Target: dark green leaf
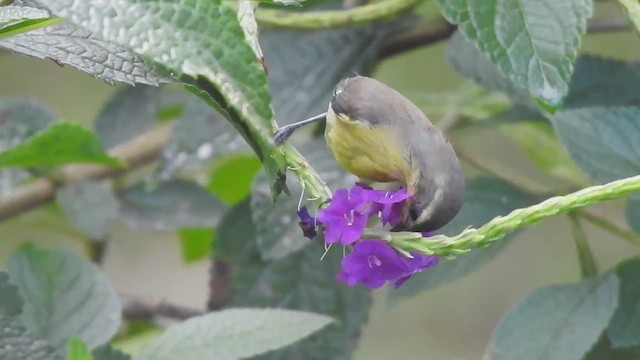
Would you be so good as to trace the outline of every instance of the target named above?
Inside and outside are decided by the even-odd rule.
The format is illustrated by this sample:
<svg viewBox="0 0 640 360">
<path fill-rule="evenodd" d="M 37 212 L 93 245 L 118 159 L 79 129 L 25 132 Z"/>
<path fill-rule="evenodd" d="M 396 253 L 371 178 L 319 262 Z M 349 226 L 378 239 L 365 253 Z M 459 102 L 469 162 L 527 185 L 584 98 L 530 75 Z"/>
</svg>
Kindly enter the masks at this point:
<svg viewBox="0 0 640 360">
<path fill-rule="evenodd" d="M 69 341 L 68 349 L 67 354 L 67 360 L 93 360 L 93 357 L 89 349 L 85 343 L 81 339 L 76 337 L 72 337 Z"/>
<path fill-rule="evenodd" d="M 103 346 L 96 348 L 92 353 L 94 360 L 129 360 L 132 358 L 127 354 L 122 352 L 108 345 L 103 345 Z"/>
<path fill-rule="evenodd" d="M 24 304 L 23 300 L 18 293 L 18 289 L 15 285 L 11 283 L 8 274 L 4 271 L 0 271 L 0 318 L 13 317 L 19 315 L 22 311 Z"/>
<path fill-rule="evenodd" d="M 121 305 L 117 296 L 105 277 L 96 266 L 79 256 L 62 249 L 45 250 L 26 244 L 14 253 L 7 263 L 7 269 L 11 277 L 18 287 L 25 302 L 24 310 L 19 318 L 21 323 L 37 336 L 47 340 L 61 352 L 65 352 L 68 339 L 73 336 L 78 336 L 92 348 L 105 343 L 114 335 L 121 323 Z"/>
<path fill-rule="evenodd" d="M 25 328 L 19 325 L 13 320 L 5 318 L 0 318 L 0 360 L 62 360 L 59 356 L 54 353 L 54 349 L 45 341 L 38 339 Z"/>
<path fill-rule="evenodd" d="M 156 115 L 159 99 L 159 88 L 154 86 L 138 85 L 134 87 L 128 86 L 120 90 L 112 97 L 101 111 L 94 125 L 96 133 L 104 147 L 109 149 L 115 146 L 128 141 L 148 131 L 153 128 L 156 122 Z"/>
<path fill-rule="evenodd" d="M 568 86 L 581 37 L 586 32 L 586 21 L 592 14 L 592 0 L 543 0 L 531 2 L 515 0 L 489 0 L 485 1 L 467 0 L 437 0 L 446 18 L 451 22 L 458 25 L 461 32 L 501 70 L 499 71 L 512 81 L 519 88 L 525 90 L 552 107 L 558 106 L 568 91 Z"/>
<path fill-rule="evenodd" d="M 640 358 L 640 347 L 635 347 L 623 349 L 613 349 L 610 339 L 605 335 L 601 336 L 597 344 L 593 346 L 589 353 L 581 360 L 636 360 Z"/>
<path fill-rule="evenodd" d="M 250 149 L 237 131 L 216 111 L 200 99 L 192 98 L 185 106 L 182 114 L 162 152 L 161 163 L 161 178 L 166 179 L 170 178 L 181 171 L 193 170 L 201 166 L 205 162 L 229 152 L 240 150 Z"/>
<path fill-rule="evenodd" d="M 556 113 L 553 124 L 561 141 L 566 148 L 570 156 L 580 168 L 586 172 L 591 178 L 601 182 L 605 182 L 636 175 L 640 172 L 640 121 L 640 107 L 595 107 L 566 110 Z"/>
<path fill-rule="evenodd" d="M 251 221 L 251 210 L 247 202 L 243 202 L 231 210 L 222 221 L 216 237 L 216 263 L 227 264 L 233 268 L 230 279 L 235 295 L 232 307 L 273 307 L 294 309 L 329 315 L 339 321 L 319 333 L 287 349 L 262 356 L 259 359 L 291 359 L 320 360 L 330 359 L 341 360 L 349 359 L 361 332 L 361 328 L 366 321 L 371 301 L 370 291 L 364 287 L 348 288 L 333 278 L 339 273 L 342 250 L 334 246 L 322 260 L 320 259 L 325 251 L 321 242 L 314 242 L 302 250 L 278 260 L 262 261 L 255 242 L 256 231 Z M 210 301 L 210 306 L 220 305 L 213 297 Z"/>
<path fill-rule="evenodd" d="M 215 234 L 215 230 L 207 228 L 186 228 L 177 230 L 180 241 L 180 245 L 183 262 L 188 263 L 204 259 L 208 257 Z"/>
<path fill-rule="evenodd" d="M 56 116 L 52 111 L 35 100 L 22 98 L 5 98 L 0 100 L 0 154 L 10 148 L 17 146 L 36 133 L 42 130 L 56 120 Z M 21 169 L 0 169 L 0 199 L 15 187 L 27 179 L 29 174 L 25 171 Z"/>
<path fill-rule="evenodd" d="M 636 195 L 633 195 L 628 198 L 627 203 L 625 207 L 625 213 L 626 219 L 631 228 L 636 232 L 640 233 L 640 196 Z"/>
<path fill-rule="evenodd" d="M 304 238 L 302 231 L 298 225 L 297 211 L 302 189 L 298 184 L 291 187 L 291 196 L 282 199 L 274 204 L 270 198 L 266 178 L 260 173 L 254 183 L 251 200 L 253 220 L 257 227 L 257 244 L 263 259 L 278 259 L 298 250 L 310 243 L 309 239 Z M 335 189 L 343 187 L 349 187 L 353 185 L 355 178 L 344 171 L 336 162 L 322 139 L 316 139 L 302 146 L 300 150 L 311 165 L 330 188 Z"/>
<path fill-rule="evenodd" d="M 183 180 L 174 180 L 167 182 L 161 182 L 155 188 L 147 189 L 145 184 L 140 184 L 119 193 L 119 197 L 121 201 L 121 216 L 126 223 L 133 227 L 139 227 L 157 229 L 172 230 L 183 227 L 215 227 L 227 207 L 205 189 L 196 183 Z"/>
<path fill-rule="evenodd" d="M 113 193 L 98 181 L 81 181 L 66 185 L 59 189 L 56 194 L 56 200 L 64 212 L 71 223 L 86 234 L 92 239 L 99 240 L 105 239 L 109 235 L 111 222 L 117 217 L 119 204 Z"/>
<path fill-rule="evenodd" d="M 0 40 L 0 47 L 41 59 L 52 59 L 61 64 L 69 65 L 109 83 L 122 82 L 130 84 L 139 83 L 155 85 L 162 83 L 175 81 L 171 77 L 160 72 L 144 62 L 142 58 L 113 43 L 103 41 L 85 29 L 66 23 L 62 23 L 41 28 L 22 33 Z"/>
<path fill-rule="evenodd" d="M 9 5 L 0 7 L 0 34 L 2 33 L 1 29 L 10 24 L 22 21 L 23 20 L 29 20 L 49 18 L 48 12 L 44 10 L 30 7 L 14 6 Z"/>
<path fill-rule="evenodd" d="M 73 163 L 98 163 L 113 166 L 123 166 L 122 161 L 105 153 L 95 134 L 79 125 L 71 123 L 55 123 L 20 144 L 0 153 L 0 167 L 21 167 L 52 166 Z"/>
<path fill-rule="evenodd" d="M 165 333 L 143 350 L 138 359 L 143 360 L 171 360 L 175 359 L 194 360 L 204 360 L 214 358 L 218 360 L 232 360 L 250 357 L 287 346 L 327 326 L 332 320 L 328 317 L 311 313 L 278 309 L 232 309 L 211 313 L 190 319 L 180 324 L 169 328 Z"/>
<path fill-rule="evenodd" d="M 184 78 L 185 82 L 196 86 L 225 110 L 235 127 L 253 147 L 265 165 L 276 195 L 280 192 L 284 180 L 285 164 L 283 155 L 275 147 L 272 137 L 275 128 L 265 74 L 259 61 L 248 44 L 240 27 L 233 4 L 219 0 L 181 0 L 168 3 L 162 0 L 153 0 L 140 3 L 136 0 L 115 2 L 103 0 L 88 2 L 80 2 L 73 0 L 41 0 L 42 4 L 54 14 L 83 27 L 105 40 L 122 46 L 150 61 L 161 65 L 177 75 L 185 75 L 193 79 Z M 145 26 L 140 26 L 143 17 Z"/>
<path fill-rule="evenodd" d="M 234 205 L 245 199 L 251 193 L 251 186 L 256 175 L 260 169 L 260 163 L 255 156 L 243 154 L 233 154 L 220 159 L 214 166 L 211 171 L 209 182 L 207 186 L 209 190 L 227 204 Z"/>
<path fill-rule="evenodd" d="M 640 307 L 638 306 L 640 303 L 640 259 L 634 258 L 618 266 L 615 271 L 620 281 L 620 296 L 618 306 L 610 322 L 607 332 L 611 342 L 614 348 L 640 346 Z"/>
<path fill-rule="evenodd" d="M 477 177 L 468 182 L 463 207 L 455 219 L 441 230 L 443 234 L 450 235 L 458 234 L 469 226 L 477 227 L 482 225 L 497 216 L 504 215 L 517 208 L 528 206 L 535 202 L 534 196 L 496 178 L 482 177 Z M 402 286 L 388 293 L 388 300 L 392 303 L 405 298 L 413 296 L 421 292 L 439 287 L 459 279 L 477 270 L 491 261 L 506 247 L 515 234 L 509 234 L 507 238 L 487 248 L 475 250 L 468 254 L 451 260 L 443 260 L 435 267 L 414 276 Z"/>
<path fill-rule="evenodd" d="M 579 360 L 593 347 L 612 316 L 618 301 L 618 278 L 613 274 L 608 274 L 599 278 L 583 280 L 579 283 L 546 286 L 535 291 L 519 304 L 510 310 L 502 319 L 495 330 L 488 352 L 489 358 L 505 360 L 514 359 L 522 360 L 529 359 L 540 359 Z"/>
</svg>

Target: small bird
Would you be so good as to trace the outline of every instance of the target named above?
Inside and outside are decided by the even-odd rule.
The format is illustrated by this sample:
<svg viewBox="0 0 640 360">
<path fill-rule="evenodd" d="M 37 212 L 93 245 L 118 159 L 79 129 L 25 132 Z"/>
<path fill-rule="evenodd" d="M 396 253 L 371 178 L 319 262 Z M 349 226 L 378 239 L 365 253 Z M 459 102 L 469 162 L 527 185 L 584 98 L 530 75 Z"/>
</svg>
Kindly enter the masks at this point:
<svg viewBox="0 0 640 360">
<path fill-rule="evenodd" d="M 335 87 L 327 112 L 299 122 L 280 128 L 275 135 L 275 143 L 283 143 L 294 131 L 301 126 L 326 119 L 325 139 L 336 160 L 344 169 L 360 178 L 365 182 L 398 183 L 406 188 L 412 198 L 405 210 L 402 221 L 392 231 L 434 231 L 444 226 L 456 216 L 462 206 L 465 190 L 465 181 L 461 166 L 452 146 L 440 129 L 434 126 L 418 107 L 397 91 L 377 80 L 362 75 L 343 79 Z"/>
</svg>

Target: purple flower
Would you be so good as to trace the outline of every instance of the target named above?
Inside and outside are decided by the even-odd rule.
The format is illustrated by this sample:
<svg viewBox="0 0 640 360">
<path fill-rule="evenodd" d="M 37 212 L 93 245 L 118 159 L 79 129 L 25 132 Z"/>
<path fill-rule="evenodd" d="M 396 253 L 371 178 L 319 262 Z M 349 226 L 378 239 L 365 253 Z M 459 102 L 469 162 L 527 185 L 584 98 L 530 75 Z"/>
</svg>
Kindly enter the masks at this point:
<svg viewBox="0 0 640 360">
<path fill-rule="evenodd" d="M 350 245 L 360 238 L 363 232 L 370 214 L 371 208 L 370 203 L 380 195 L 374 190 L 370 190 L 356 185 L 349 191 L 342 189 L 338 190 L 333 196 L 328 207 L 318 211 L 317 220 L 325 225 L 325 243 L 334 243 L 339 242 L 345 245 Z"/>
<path fill-rule="evenodd" d="M 402 276 L 395 280 L 393 284 L 396 289 L 403 284 L 414 274 L 436 265 L 439 263 L 439 257 L 420 254 L 419 253 L 411 252 L 413 258 L 409 258 L 402 256 L 401 257 L 405 265 L 405 271 Z"/>
<path fill-rule="evenodd" d="M 397 225 L 402 220 L 404 201 L 412 197 L 412 195 L 406 192 L 405 188 L 401 188 L 395 191 L 379 191 L 379 197 L 374 202 L 374 207 L 376 212 L 381 211 L 381 220 L 383 224 L 389 224 L 393 226 Z"/>
<path fill-rule="evenodd" d="M 300 220 L 298 224 L 303 231 L 303 235 L 309 239 L 313 239 L 317 235 L 316 228 L 316 219 L 311 216 L 306 208 L 307 207 L 303 207 L 297 212 Z"/>
<path fill-rule="evenodd" d="M 382 241 L 367 239 L 359 242 L 355 245 L 353 251 L 342 260 L 342 272 L 336 276 L 336 280 L 345 281 L 350 288 L 357 283 L 361 283 L 370 288 L 378 288 L 384 285 L 385 281 L 397 279 L 403 275 L 406 270 L 405 264 L 394 249 Z"/>
</svg>

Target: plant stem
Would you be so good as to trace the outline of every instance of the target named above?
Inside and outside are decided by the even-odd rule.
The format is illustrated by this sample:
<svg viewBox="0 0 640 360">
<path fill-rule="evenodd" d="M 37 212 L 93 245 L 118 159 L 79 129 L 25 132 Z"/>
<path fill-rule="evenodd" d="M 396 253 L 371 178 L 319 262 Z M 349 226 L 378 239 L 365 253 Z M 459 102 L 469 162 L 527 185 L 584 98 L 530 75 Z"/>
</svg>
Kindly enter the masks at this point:
<svg viewBox="0 0 640 360">
<path fill-rule="evenodd" d="M 623 197 L 640 190 L 640 175 L 615 181 L 602 185 L 589 187 L 567 195 L 553 197 L 533 206 L 517 209 L 505 216 L 497 217 L 477 229 L 469 228 L 456 236 L 450 237 L 439 235 L 423 239 L 419 233 L 390 233 L 388 237 L 391 244 L 407 251 L 419 251 L 420 253 L 451 257 L 467 253 L 473 249 L 485 247 L 501 239 L 509 232 L 519 229 L 560 213 L 565 213 L 600 202 Z"/>
<path fill-rule="evenodd" d="M 43 19 L 31 20 L 22 21 L 10 26 L 5 27 L 0 33 L 0 40 L 23 33 L 41 28 L 60 23 L 64 20 L 57 17 Z"/>
<path fill-rule="evenodd" d="M 345 10 L 314 11 L 308 12 L 295 12 L 261 8 L 256 11 L 256 20 L 260 25 L 284 28 L 307 29 L 307 30 L 318 29 L 324 29 L 368 23 L 378 20 L 387 19 L 409 10 L 424 0 L 384 0 L 377 2 Z"/>
<path fill-rule="evenodd" d="M 581 276 L 583 278 L 595 277 L 598 273 L 597 265 L 587 241 L 585 232 L 576 214 L 574 213 L 569 213 L 568 215 L 572 230 L 576 247 L 576 250 L 580 266 Z"/>
<path fill-rule="evenodd" d="M 625 229 L 623 226 L 619 225 L 608 219 L 604 217 L 586 210 L 580 210 L 575 212 L 575 215 L 587 221 L 596 226 L 632 243 L 637 246 L 640 246 L 640 236 L 630 230 Z"/>
</svg>

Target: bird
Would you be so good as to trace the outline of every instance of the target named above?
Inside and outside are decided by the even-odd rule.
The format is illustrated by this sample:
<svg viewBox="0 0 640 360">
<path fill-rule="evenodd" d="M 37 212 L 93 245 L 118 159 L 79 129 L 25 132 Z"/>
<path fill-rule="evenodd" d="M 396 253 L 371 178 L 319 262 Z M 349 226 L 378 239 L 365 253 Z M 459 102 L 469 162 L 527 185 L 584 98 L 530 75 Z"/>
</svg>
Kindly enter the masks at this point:
<svg viewBox="0 0 640 360">
<path fill-rule="evenodd" d="M 328 147 L 339 165 L 366 183 L 390 183 L 402 185 L 412 197 L 403 210 L 402 220 L 391 231 L 431 232 L 442 228 L 458 214 L 462 206 L 465 193 L 465 180 L 461 165 L 452 145 L 440 129 L 432 124 L 426 115 L 413 103 L 398 91 L 378 80 L 358 75 L 342 79 L 335 87 L 326 112 L 280 128 L 276 132 L 274 139 L 277 144 L 284 142 L 297 128 L 316 122 L 326 120 L 324 136 Z"/>
</svg>

